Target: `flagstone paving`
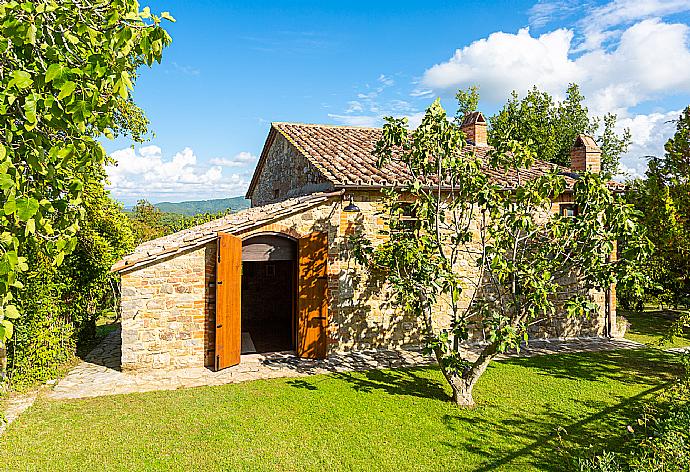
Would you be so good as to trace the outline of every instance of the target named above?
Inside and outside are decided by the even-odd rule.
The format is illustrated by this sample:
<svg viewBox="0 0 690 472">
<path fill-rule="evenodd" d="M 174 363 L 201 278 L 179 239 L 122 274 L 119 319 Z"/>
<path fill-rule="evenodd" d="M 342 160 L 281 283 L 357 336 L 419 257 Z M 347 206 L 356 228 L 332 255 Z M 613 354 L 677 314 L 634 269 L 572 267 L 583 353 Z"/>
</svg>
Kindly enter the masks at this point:
<svg viewBox="0 0 690 472">
<path fill-rule="evenodd" d="M 120 330 L 112 333 L 48 393 L 48 397 L 55 399 L 66 399 L 92 397 L 107 395 L 236 383 L 252 380 L 282 377 L 296 377 L 323 373 L 406 367 L 432 364 L 434 360 L 418 351 L 370 351 L 336 354 L 325 360 L 312 360 L 300 359 L 292 352 L 242 355 L 240 364 L 217 372 L 202 367 L 171 370 L 155 370 L 140 372 L 120 372 Z M 640 348 L 643 344 L 623 339 L 587 338 L 577 338 L 566 340 L 534 340 L 520 350 L 519 356 L 530 356 L 569 352 L 577 352 Z M 471 357 L 479 353 L 479 345 L 467 348 L 466 354 Z M 506 357 L 519 355 L 513 352 L 501 356 Z"/>
<path fill-rule="evenodd" d="M 9 425 L 34 403 L 38 395 L 39 391 L 37 388 L 36 390 L 23 394 L 18 394 L 12 395 L 5 401 L 4 408 L 4 417 L 2 422 L 0 422 L 0 435 L 2 435 Z"/>
</svg>

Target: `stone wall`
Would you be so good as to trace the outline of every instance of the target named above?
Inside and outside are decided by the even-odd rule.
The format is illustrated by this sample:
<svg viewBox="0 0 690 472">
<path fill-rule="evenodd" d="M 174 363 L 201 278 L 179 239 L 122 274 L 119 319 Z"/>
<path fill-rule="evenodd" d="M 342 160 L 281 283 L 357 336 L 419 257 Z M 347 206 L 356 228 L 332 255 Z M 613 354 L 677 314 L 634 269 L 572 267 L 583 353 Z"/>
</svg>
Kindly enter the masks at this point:
<svg viewBox="0 0 690 472">
<path fill-rule="evenodd" d="M 267 152 L 266 158 L 262 165 L 256 186 L 250 196 L 252 207 L 260 206 L 294 197 L 305 195 L 319 191 L 326 191 L 332 189 L 332 186 L 318 170 L 280 133 L 277 133 Z"/>
<path fill-rule="evenodd" d="M 209 244 L 174 257 L 122 274 L 122 370 L 180 367 L 208 365 L 213 361 L 215 331 L 212 316 L 215 310 L 215 290 L 208 285 L 213 280 L 215 269 L 215 244 Z"/>
<path fill-rule="evenodd" d="M 353 260 L 348 236 L 359 233 L 377 244 L 386 238 L 379 232 L 384 222 L 379 212 L 383 209 L 380 192 L 353 192 L 355 203 L 362 211 L 354 213 L 341 212 L 342 207 L 348 203 L 349 195 L 333 198 L 317 207 L 236 235 L 245 238 L 261 233 L 281 233 L 296 239 L 317 231 L 328 233 L 329 339 L 329 352 L 385 348 L 408 348 L 421 346 L 422 336 L 419 323 L 392 304 L 392 293 L 380 278 L 372 277 Z M 123 369 L 213 365 L 215 330 L 215 242 L 172 258 L 126 272 L 122 275 L 123 345 Z M 593 298 L 601 305 L 600 315 L 590 320 L 577 320 L 561 316 L 532 328 L 535 337 L 562 337 L 604 335 L 604 302 L 602 293 L 592 293 Z M 458 262 L 458 270 L 464 270 L 469 280 L 460 302 L 463 308 L 469 304 L 473 292 L 471 285 L 473 261 L 469 257 Z M 434 317 L 435 326 L 441 328 L 450 326 L 450 313 L 446 304 L 440 303 Z M 472 334 L 472 341 L 483 341 L 483 331 L 476 324 Z"/>
<path fill-rule="evenodd" d="M 350 256 L 347 241 L 348 234 L 360 234 L 377 244 L 386 238 L 379 233 L 383 223 L 380 213 L 383 208 L 380 195 L 377 191 L 365 192 L 354 192 L 354 203 L 362 210 L 358 213 L 340 213 L 340 226 L 336 243 L 339 247 L 339 262 L 340 266 L 338 304 L 331 309 L 330 322 L 334 325 L 333 336 L 334 349 L 345 350 L 354 350 L 376 348 L 394 348 L 418 346 L 423 341 L 419 323 L 391 304 L 392 294 L 382 281 L 371 278 L 363 268 L 358 266 Z M 589 295 L 599 306 L 599 311 L 589 319 L 571 318 L 561 309 L 555 317 L 533 326 L 530 331 L 535 338 L 558 338 L 582 336 L 605 336 L 605 293 L 593 291 Z M 474 256 L 467 255 L 459 258 L 456 267 L 457 273 L 464 273 L 463 290 L 459 303 L 461 309 L 467 308 L 473 297 L 477 274 L 474 268 Z M 450 303 L 441 299 L 432 319 L 436 328 L 449 328 L 451 319 Z M 480 324 L 476 319 L 470 328 L 470 342 L 478 342 L 486 340 Z M 553 203 L 551 211 L 556 212 L 560 210 L 560 205 L 570 203 L 572 198 L 565 193 Z M 475 242 L 479 239 L 478 226 L 472 226 L 471 230 L 476 231 Z M 573 285 L 573 290 L 579 289 Z"/>
</svg>

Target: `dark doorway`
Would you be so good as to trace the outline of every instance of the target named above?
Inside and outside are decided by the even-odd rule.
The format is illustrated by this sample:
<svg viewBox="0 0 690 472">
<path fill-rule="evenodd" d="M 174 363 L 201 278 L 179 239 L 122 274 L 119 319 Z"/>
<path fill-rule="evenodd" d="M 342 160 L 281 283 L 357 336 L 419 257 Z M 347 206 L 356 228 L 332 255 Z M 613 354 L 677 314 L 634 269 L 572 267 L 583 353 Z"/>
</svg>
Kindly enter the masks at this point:
<svg viewBox="0 0 690 472">
<path fill-rule="evenodd" d="M 295 270 L 296 243 L 290 239 L 274 235 L 262 235 L 245 240 L 243 244 L 241 317 L 242 349 L 243 354 L 291 350 L 295 347 L 294 338 Z"/>
</svg>

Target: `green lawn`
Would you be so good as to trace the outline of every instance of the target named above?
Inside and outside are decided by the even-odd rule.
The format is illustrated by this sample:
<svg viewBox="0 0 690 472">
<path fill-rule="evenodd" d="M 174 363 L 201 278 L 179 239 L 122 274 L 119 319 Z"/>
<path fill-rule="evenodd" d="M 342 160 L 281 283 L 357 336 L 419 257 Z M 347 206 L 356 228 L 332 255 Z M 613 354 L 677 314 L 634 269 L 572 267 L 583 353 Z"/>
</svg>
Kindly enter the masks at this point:
<svg viewBox="0 0 690 472">
<path fill-rule="evenodd" d="M 619 314 L 623 316 L 631 323 L 625 335 L 627 339 L 643 343 L 652 346 L 665 348 L 690 346 L 690 331 L 686 331 L 684 336 L 675 337 L 673 341 L 660 346 L 659 341 L 669 330 L 675 318 L 675 314 L 671 311 L 649 310 L 640 312 L 632 311 L 619 310 Z"/>
<path fill-rule="evenodd" d="M 661 389 L 678 370 L 672 356 L 657 350 L 645 349 L 516 359 L 493 364 L 475 389 L 479 408 L 469 411 L 456 408 L 448 402 L 449 391 L 436 367 L 250 382 L 242 384 L 58 402 L 41 399 L 17 421 L 0 441 L 0 462 L 11 470 L 297 470 L 318 471 L 387 470 L 402 471 L 433 470 L 568 470 L 573 455 L 588 454 L 591 445 L 614 447 L 640 402 Z"/>
</svg>

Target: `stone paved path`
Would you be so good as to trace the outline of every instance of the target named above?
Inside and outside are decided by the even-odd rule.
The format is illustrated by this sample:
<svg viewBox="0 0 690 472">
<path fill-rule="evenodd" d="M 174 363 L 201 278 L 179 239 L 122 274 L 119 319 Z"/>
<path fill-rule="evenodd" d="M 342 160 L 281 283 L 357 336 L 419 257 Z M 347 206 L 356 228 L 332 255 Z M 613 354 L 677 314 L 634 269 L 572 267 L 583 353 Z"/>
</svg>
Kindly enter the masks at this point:
<svg viewBox="0 0 690 472">
<path fill-rule="evenodd" d="M 0 423 L 0 435 L 2 435 L 9 425 L 34 403 L 38 395 L 39 391 L 38 389 L 25 394 L 14 395 L 7 399 L 4 406 L 4 422 Z"/>
<path fill-rule="evenodd" d="M 204 368 L 190 368 L 129 373 L 119 371 L 120 347 L 120 330 L 111 334 L 47 394 L 48 398 L 63 399 L 93 397 L 107 395 L 236 383 L 251 380 L 285 377 L 296 377 L 324 373 L 405 367 L 431 364 L 434 360 L 416 351 L 368 351 L 333 355 L 329 359 L 320 361 L 300 359 L 290 352 L 243 355 L 240 364 L 217 372 Z M 520 356 L 529 356 L 568 352 L 579 352 L 637 348 L 644 345 L 623 339 L 583 338 L 567 340 L 532 340 L 528 347 L 520 351 Z M 467 354 L 476 356 L 479 347 L 470 347 Z M 502 357 L 515 355 L 508 353 Z"/>
</svg>

